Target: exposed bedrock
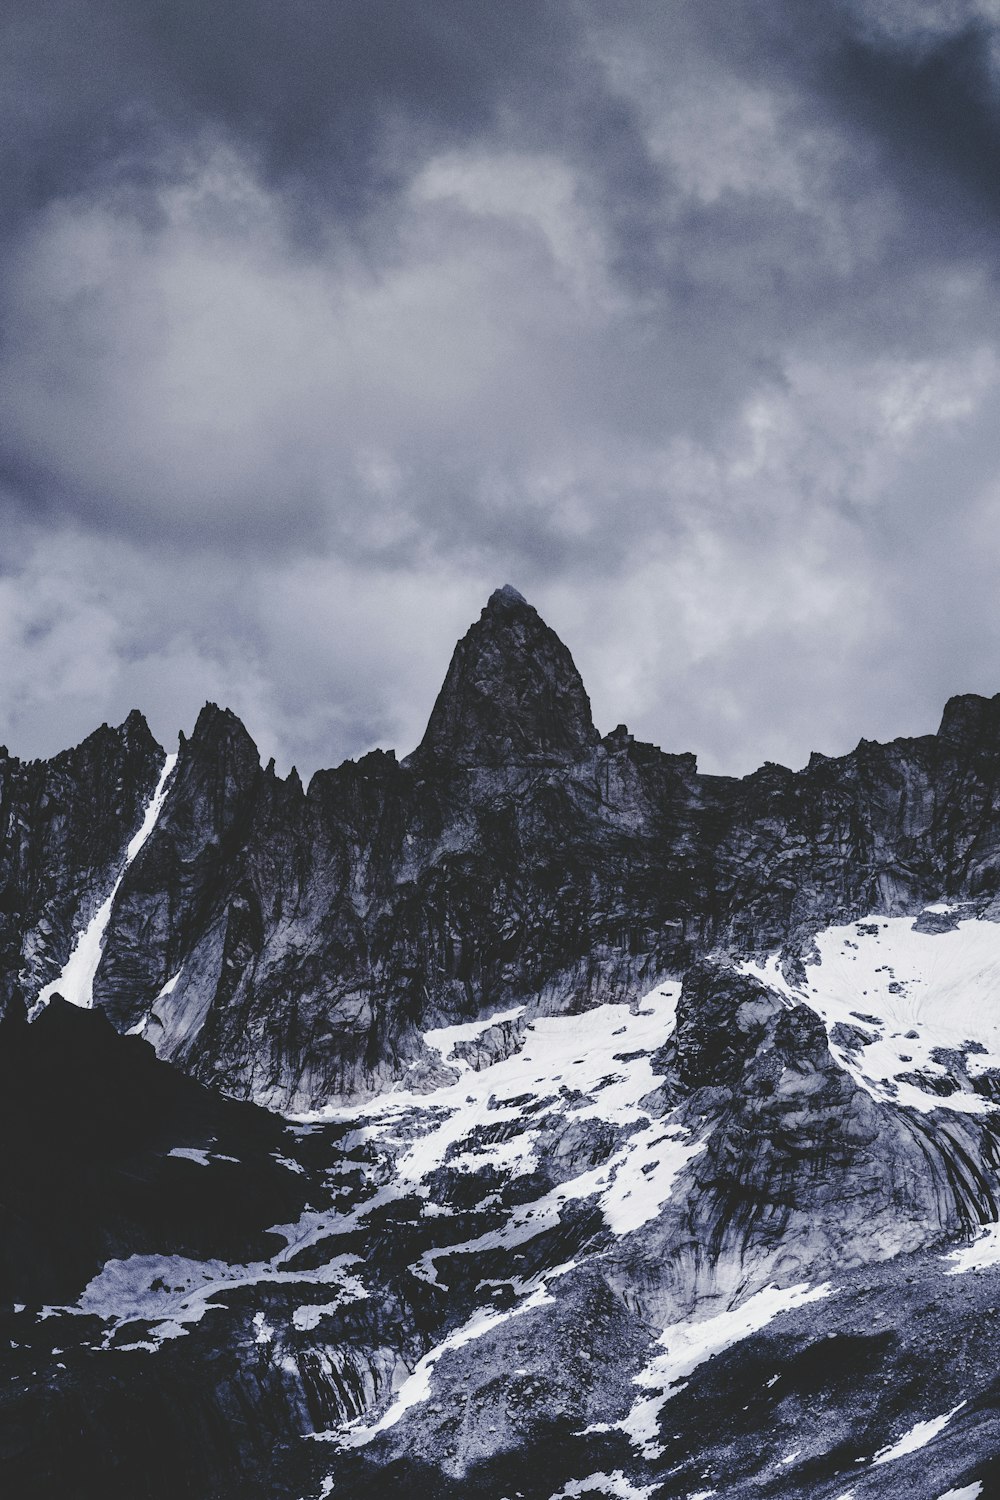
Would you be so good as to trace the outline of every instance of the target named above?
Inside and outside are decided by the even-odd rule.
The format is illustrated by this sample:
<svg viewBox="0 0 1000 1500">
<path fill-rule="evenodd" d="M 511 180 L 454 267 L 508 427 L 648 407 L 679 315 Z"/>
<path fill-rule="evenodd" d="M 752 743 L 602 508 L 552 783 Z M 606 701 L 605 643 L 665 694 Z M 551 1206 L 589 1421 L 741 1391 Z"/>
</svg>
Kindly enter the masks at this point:
<svg viewBox="0 0 1000 1500">
<path fill-rule="evenodd" d="M 947 1274 L 944 1249 L 996 1216 L 997 1155 L 987 1118 L 937 1111 L 926 1116 L 875 1100 L 832 1058 L 819 1017 L 720 961 L 696 964 L 684 983 L 675 1033 L 652 1057 L 663 1080 L 642 1104 L 699 1136 L 704 1148 L 679 1171 L 659 1212 L 634 1231 L 614 1235 L 579 1210 L 545 1246 L 511 1237 L 504 1263 L 494 1241 L 466 1246 L 467 1271 L 445 1247 L 436 1262 L 454 1308 L 482 1278 L 527 1275 L 559 1264 L 542 1303 L 516 1312 L 436 1363 L 429 1394 L 355 1453 L 332 1450 L 315 1467 L 344 1495 L 402 1494 L 531 1495 L 546 1500 L 562 1493 L 567 1473 L 596 1476 L 594 1484 L 567 1493 L 628 1494 L 605 1477 L 615 1472 L 681 1500 L 706 1476 L 732 1481 L 735 1493 L 799 1496 L 842 1496 L 844 1472 L 863 1494 L 904 1494 L 870 1466 L 873 1454 L 928 1413 L 946 1412 L 994 1381 L 991 1346 L 970 1285 L 967 1304 Z M 716 1400 L 691 1407 L 662 1380 L 662 1416 L 643 1418 L 653 1446 L 644 1456 L 617 1425 L 657 1382 L 636 1385 L 635 1376 L 664 1349 L 656 1334 L 681 1323 L 679 1347 L 698 1347 L 699 1329 L 769 1290 L 797 1287 L 809 1295 L 808 1313 L 729 1358 Z M 538 1115 L 534 1142 L 546 1174 L 559 1180 L 563 1151 L 571 1178 L 604 1158 L 623 1132 L 574 1115 L 571 1103 L 563 1117 Z M 916 1317 L 927 1319 L 940 1298 L 953 1308 L 952 1344 L 925 1351 L 905 1318 L 911 1296 Z M 935 1474 L 960 1475 L 970 1455 L 988 1453 L 995 1424 L 980 1438 L 972 1412 L 965 1443 L 934 1451 Z M 711 1385 L 710 1336 L 703 1354 L 680 1368 Z M 822 1401 L 825 1427 L 813 1434 L 812 1401 Z M 711 1448 L 716 1468 L 706 1471 L 703 1454 Z M 785 1469 L 802 1452 L 803 1468 Z"/>
<path fill-rule="evenodd" d="M 492 1100 L 476 1124 L 460 1099 L 398 1100 L 397 1110 L 312 1126 L 285 1124 L 250 1105 L 225 1100 L 157 1059 L 142 1040 L 118 1036 L 105 1017 L 53 1001 L 33 1025 L 13 1016 L 2 1026 L 2 1198 L 12 1211 L 3 1271 L 12 1302 L 0 1392 L 0 1453 L 12 1493 L 39 1500 L 53 1493 L 302 1500 L 332 1478 L 336 1495 L 556 1496 L 569 1478 L 625 1468 L 639 1487 L 686 1465 L 667 1495 L 689 1497 L 699 1452 L 752 1477 L 784 1462 L 793 1413 L 808 1409 L 812 1386 L 785 1351 L 834 1371 L 824 1340 L 840 1322 L 858 1342 L 877 1302 L 881 1340 L 854 1358 L 892 1372 L 900 1391 L 875 1393 L 862 1411 L 834 1391 L 827 1425 L 845 1436 L 847 1468 L 918 1419 L 956 1405 L 969 1382 L 964 1342 L 930 1397 L 921 1359 L 912 1389 L 894 1352 L 905 1317 L 908 1251 L 934 1250 L 915 1267 L 946 1290 L 944 1244 L 995 1215 L 996 1154 L 988 1117 L 937 1109 L 923 1116 L 874 1099 L 833 1058 L 818 1016 L 721 960 L 703 960 L 688 971 L 668 1039 L 673 990 L 635 1014 L 496 1024 L 494 1031 L 539 1051 L 519 1093 L 510 1086 L 523 1060 L 472 1055 L 461 1085 Z M 824 1281 L 834 1289 L 792 1339 L 748 1354 L 754 1385 L 734 1376 L 740 1396 L 678 1420 L 672 1399 L 651 1429 L 675 1447 L 652 1473 L 617 1424 L 644 1395 L 634 1378 L 660 1353 L 659 1332 L 685 1318 L 714 1319 L 766 1288 Z M 737 1466 L 718 1447 L 752 1400 L 773 1407 L 786 1400 L 779 1441 L 762 1418 L 739 1439 Z M 570 1073 L 583 1020 L 606 1026 L 601 1066 Z M 988 1328 L 968 1312 L 979 1389 Z M 634 1109 L 621 1102 L 629 1076 L 653 1083 Z M 806 1473 L 770 1494 L 823 1495 Z M 416 1377 L 400 1421 L 371 1430 Z M 424 1173 L 403 1167 L 410 1146 L 425 1143 Z M 150 1431 L 167 1451 L 150 1465 Z M 677 1169 L 658 1178 L 661 1152 Z"/>
<path fill-rule="evenodd" d="M 113 885 L 125 857 L 127 844 L 141 823 L 143 811 L 155 785 L 164 756 L 140 714 L 132 713 L 119 728 L 103 725 L 78 746 L 47 761 L 20 762 L 0 747 L 0 1015 L 12 1004 L 31 1006 L 41 988 L 58 974 L 70 953 L 76 931 L 85 926 Z"/>
</svg>

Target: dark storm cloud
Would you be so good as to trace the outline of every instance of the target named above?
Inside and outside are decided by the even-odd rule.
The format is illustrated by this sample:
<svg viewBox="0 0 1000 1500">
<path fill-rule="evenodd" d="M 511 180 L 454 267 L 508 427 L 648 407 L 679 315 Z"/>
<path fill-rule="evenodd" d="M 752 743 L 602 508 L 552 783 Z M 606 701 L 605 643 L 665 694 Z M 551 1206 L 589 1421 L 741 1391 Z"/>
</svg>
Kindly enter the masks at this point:
<svg viewBox="0 0 1000 1500">
<path fill-rule="evenodd" d="M 79 428 L 91 433 L 111 417 L 99 401 L 105 363 L 128 388 L 145 379 L 152 351 L 134 346 L 137 326 L 171 325 L 184 335 L 185 312 L 153 305 L 148 287 L 131 300 L 116 273 L 160 244 L 179 261 L 185 246 L 169 245 L 171 223 L 164 196 L 196 179 L 213 154 L 230 148 L 270 200 L 267 214 L 235 195 L 206 194 L 187 227 L 228 237 L 232 249 L 268 230 L 280 239 L 267 270 L 293 273 L 313 260 L 357 257 L 340 282 L 384 274 L 411 252 L 400 241 L 408 206 L 399 202 L 420 163 L 436 151 L 474 139 L 566 145 L 601 158 L 619 199 L 636 200 L 649 173 L 627 104 L 610 101 L 598 67 L 580 52 L 585 35 L 574 7 L 552 4 L 471 5 L 462 0 L 431 5 L 326 3 L 204 5 L 172 2 L 137 8 L 119 3 L 12 8 L 6 22 L 4 210 L 0 222 L 21 240 L 11 251 L 12 283 L 4 323 L 10 389 L 40 388 L 48 433 L 66 425 L 68 451 L 38 441 L 9 410 L 0 469 L 11 490 L 39 514 L 76 514 L 89 525 L 123 526 L 148 536 L 198 533 L 206 542 L 271 547 L 283 537 L 321 541 L 325 511 L 317 495 L 320 468 L 339 488 L 348 524 L 332 523 L 338 547 L 349 553 L 371 547 L 352 519 L 357 503 L 371 508 L 322 447 L 316 452 L 276 424 L 281 496 L 274 495 L 277 475 L 261 465 L 261 490 L 241 471 L 234 477 L 244 505 L 222 485 L 215 505 L 180 478 L 162 487 L 163 460 L 144 439 L 148 418 L 133 412 L 116 424 L 119 447 L 134 436 L 135 454 L 114 466 L 81 463 Z M 61 265 L 46 279 L 38 269 L 38 230 L 62 230 L 62 264 L 93 254 L 93 212 L 114 221 L 116 242 L 102 252 L 112 267 L 85 265 L 77 284 L 63 290 Z M 205 383 L 206 405 L 233 398 Z M 253 307 L 234 308 L 231 322 L 253 318 Z M 442 529 L 454 536 L 446 498 L 441 513 Z M 188 366 L 201 357 L 195 334 Z M 409 462 L 419 470 L 424 455 L 413 450 Z M 161 424 L 171 422 L 169 392 Z"/>
<path fill-rule="evenodd" d="M 991 32 L 983 25 L 971 25 L 931 46 L 897 46 L 851 38 L 843 42 L 831 82 L 844 106 L 853 113 L 856 120 L 885 139 L 904 171 L 910 192 L 925 200 L 929 176 L 945 190 L 946 200 L 937 206 L 952 213 L 959 206 L 958 194 L 980 203 L 987 214 L 1000 214 L 1000 179 L 996 170 L 1000 151 L 1000 111 Z"/>
<path fill-rule="evenodd" d="M 1000 212 L 1000 71 L 998 67 L 998 16 L 994 8 L 974 3 L 936 4 L 909 3 L 874 5 L 865 0 L 846 0 L 816 9 L 798 0 L 781 0 L 771 7 L 739 7 L 741 27 L 732 28 L 733 5 L 711 6 L 703 13 L 704 35 L 751 75 L 787 79 L 800 89 L 814 118 L 827 112 L 840 129 L 880 153 L 868 167 L 891 174 L 924 232 L 920 243 L 910 246 L 913 254 L 926 254 L 968 243 L 992 229 Z M 940 241 L 929 231 L 931 219 L 937 219 Z"/>
<path fill-rule="evenodd" d="M 986 5 L 709 0 L 697 4 L 435 3 L 72 3 L 6 7 L 0 123 L 0 232 L 6 243 L 0 314 L 0 698 L 11 743 L 47 751 L 139 702 L 166 735 L 212 696 L 241 711 L 268 751 L 311 765 L 382 742 L 408 748 L 418 736 L 452 643 L 494 585 L 509 579 L 533 596 L 575 649 L 604 725 L 627 715 L 639 732 L 726 768 L 846 748 L 859 736 L 933 727 L 944 691 L 1000 687 L 989 573 L 1000 561 L 997 515 L 1000 334 L 997 317 L 997 35 Z"/>
<path fill-rule="evenodd" d="M 64 3 L 8 5 L 4 29 L 9 118 L 7 189 L 14 207 L 35 211 L 52 197 L 109 180 L 141 189 L 172 167 L 171 148 L 206 128 L 223 130 L 252 145 L 265 172 L 282 185 L 306 178 L 324 184 L 337 211 L 355 213 L 377 199 L 388 183 L 379 151 L 384 130 L 396 124 L 415 127 L 424 140 L 485 129 L 495 115 L 503 91 L 539 74 L 539 58 L 562 54 L 567 10 L 525 2 L 499 7 L 442 0 L 432 6 L 353 0 L 324 5 L 313 0 L 206 5 L 178 0 L 135 7 L 118 0 L 94 0 L 86 6 Z M 405 129 L 397 144 L 409 144 Z"/>
</svg>

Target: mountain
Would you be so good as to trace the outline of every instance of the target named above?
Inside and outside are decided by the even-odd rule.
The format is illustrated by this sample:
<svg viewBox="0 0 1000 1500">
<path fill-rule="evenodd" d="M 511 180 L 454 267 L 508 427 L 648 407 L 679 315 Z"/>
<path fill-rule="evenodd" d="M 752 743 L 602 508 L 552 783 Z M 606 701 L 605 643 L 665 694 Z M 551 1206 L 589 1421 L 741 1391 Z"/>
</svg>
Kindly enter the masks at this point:
<svg viewBox="0 0 1000 1500">
<path fill-rule="evenodd" d="M 818 926 L 874 911 L 913 912 L 943 894 L 989 903 L 1000 881 L 1000 820 L 992 794 L 1000 768 L 1000 700 L 956 699 L 947 706 L 939 734 L 880 746 L 863 741 L 848 757 L 814 759 L 798 774 L 770 764 L 743 780 L 698 775 L 693 756 L 667 754 L 634 740 L 623 726 L 599 739 L 570 653 L 510 587 L 497 592 L 457 649 L 421 745 L 404 763 L 381 751 L 314 776 L 307 788 L 261 767 L 255 745 L 236 716 L 208 705 L 180 749 L 159 820 L 123 875 L 105 928 L 91 993 L 119 1030 L 141 1027 L 160 1055 L 230 1094 L 281 1109 L 304 1109 L 335 1096 L 364 1098 L 432 1063 L 419 1037 L 423 1028 L 523 1002 L 554 1012 L 632 996 L 715 950 L 762 954 L 778 948 L 794 963 Z M 3 762 L 0 809 L 18 839 L 4 872 L 5 994 L 31 1007 L 43 983 L 57 982 L 77 934 L 107 897 L 164 760 L 138 715 L 45 766 Z"/>
<path fill-rule="evenodd" d="M 585 688 L 568 650 L 517 590 L 508 584 L 491 596 L 480 618 L 458 645 L 420 745 L 410 761 L 415 766 L 425 766 L 436 758 L 451 766 L 559 765 L 584 758 L 599 742 Z"/>
<path fill-rule="evenodd" d="M 5 1212 L 0 1271 L 9 1299 L 0 1365 L 0 1462 L 14 1496 L 283 1497 L 615 1498 L 973 1496 L 1000 1493 L 1000 1392 L 994 1357 L 1000 1245 L 1000 698 L 952 698 L 937 733 L 734 779 L 699 775 L 694 757 L 636 742 L 623 725 L 601 737 L 570 652 L 511 586 L 498 590 L 456 649 L 420 746 L 402 762 L 381 750 L 310 778 L 276 776 L 236 716 L 211 704 L 169 757 L 138 714 L 46 763 L 0 757 L 0 1196 Z"/>
</svg>

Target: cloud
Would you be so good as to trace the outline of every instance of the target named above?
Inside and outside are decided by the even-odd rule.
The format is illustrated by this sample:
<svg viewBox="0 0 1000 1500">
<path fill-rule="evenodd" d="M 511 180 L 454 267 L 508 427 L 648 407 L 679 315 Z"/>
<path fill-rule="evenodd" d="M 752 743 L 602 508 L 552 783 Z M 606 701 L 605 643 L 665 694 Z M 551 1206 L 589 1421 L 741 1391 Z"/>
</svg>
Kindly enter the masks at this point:
<svg viewBox="0 0 1000 1500">
<path fill-rule="evenodd" d="M 578 26 L 572 9 L 549 0 L 516 0 L 501 9 L 475 0 L 440 0 L 434 5 L 399 5 L 393 0 L 339 0 L 333 5 L 309 0 L 243 0 L 206 6 L 191 0 L 165 0 L 136 9 L 121 0 L 94 0 L 83 9 L 71 0 L 50 0 L 41 11 L 27 0 L 11 0 L 3 15 L 3 59 L 5 224 L 16 224 L 65 195 L 115 191 L 147 211 L 159 187 L 172 179 L 186 152 L 205 139 L 221 140 L 248 154 L 268 189 L 284 196 L 305 238 L 331 214 L 352 226 L 379 212 L 414 159 L 433 147 L 490 129 L 499 113 L 572 70 Z"/>
<path fill-rule="evenodd" d="M 47 753 L 138 704 L 164 737 L 191 722 L 204 696 L 231 704 L 278 762 L 308 769 L 383 743 L 406 751 L 418 739 L 453 644 L 494 586 L 509 579 L 538 603 L 577 654 L 604 728 L 625 717 L 636 732 L 726 771 L 848 747 L 860 736 L 931 727 L 949 690 L 998 688 L 992 599 L 1000 476 L 995 447 L 1000 349 L 996 302 L 997 17 L 984 3 L 801 6 L 706 0 L 700 5 L 286 3 L 121 5 L 10 7 L 3 109 L 5 276 L 0 295 L 0 732 L 25 753 Z"/>
<path fill-rule="evenodd" d="M 30 757 L 81 739 L 101 722 L 119 723 L 136 704 L 144 707 L 161 744 L 174 744 L 179 729 L 189 730 L 205 700 L 225 702 L 243 717 L 266 759 L 273 754 L 284 772 L 297 761 L 304 773 L 380 745 L 407 751 L 417 742 L 453 642 L 480 608 L 486 581 L 430 572 L 365 575 L 328 559 L 249 560 L 235 568 L 224 555 L 192 557 L 103 536 L 29 529 L 21 532 L 0 565 L 0 627 L 6 648 L 0 659 L 0 697 L 12 750 Z"/>
</svg>

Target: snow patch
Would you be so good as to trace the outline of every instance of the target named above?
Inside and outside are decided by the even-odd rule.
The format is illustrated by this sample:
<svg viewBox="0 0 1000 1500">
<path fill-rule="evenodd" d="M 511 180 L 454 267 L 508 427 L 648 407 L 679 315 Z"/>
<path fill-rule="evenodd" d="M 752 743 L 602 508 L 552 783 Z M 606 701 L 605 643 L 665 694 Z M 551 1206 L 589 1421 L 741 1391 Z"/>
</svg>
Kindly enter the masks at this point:
<svg viewBox="0 0 1000 1500">
<path fill-rule="evenodd" d="M 359 1262 L 357 1255 L 341 1255 L 312 1270 L 290 1271 L 282 1264 L 300 1248 L 293 1240 L 269 1261 L 240 1266 L 216 1260 L 201 1261 L 178 1255 L 135 1255 L 122 1260 L 109 1260 L 83 1291 L 76 1305 L 47 1310 L 48 1315 L 71 1314 L 98 1316 L 108 1325 L 102 1348 L 117 1351 L 130 1347 L 113 1342 L 118 1329 L 135 1321 L 158 1325 L 149 1329 L 151 1337 L 167 1326 L 175 1330 L 158 1338 L 180 1336 L 188 1326 L 199 1323 L 208 1311 L 224 1309 L 224 1304 L 211 1299 L 236 1288 L 270 1284 L 333 1285 L 339 1303 L 366 1298 L 367 1289 L 347 1268 Z"/>
<path fill-rule="evenodd" d="M 351 1295 L 351 1289 L 346 1288 L 343 1295 L 339 1296 L 334 1300 L 323 1304 L 305 1304 L 296 1308 L 293 1313 L 293 1326 L 300 1331 L 308 1331 L 314 1329 L 325 1316 L 331 1315 L 342 1307 L 346 1302 L 362 1300 L 368 1296 L 367 1292 L 359 1283 L 360 1295 Z"/>
<path fill-rule="evenodd" d="M 606 1169 L 611 1179 L 609 1186 L 601 1196 L 600 1205 L 608 1225 L 617 1236 L 630 1233 L 656 1217 L 670 1197 L 674 1180 L 688 1163 L 705 1149 L 704 1142 L 689 1142 L 680 1126 L 655 1122 L 629 1136 L 621 1149 L 611 1158 Z"/>
<path fill-rule="evenodd" d="M 950 1489 L 938 1498 L 938 1500 L 977 1500 L 982 1493 L 983 1488 L 982 1483 L 977 1481 L 967 1486 Z"/>
<path fill-rule="evenodd" d="M 982 1234 L 970 1244 L 951 1252 L 945 1259 L 953 1263 L 951 1267 L 945 1274 L 956 1275 L 977 1270 L 986 1269 L 1000 1264 L 1000 1224 L 995 1223 L 988 1226 Z"/>
<path fill-rule="evenodd" d="M 792 1001 L 805 1004 L 821 1015 L 829 1035 L 840 1025 L 851 1030 L 857 1045 L 845 1045 L 845 1032 L 830 1041 L 831 1052 L 861 1087 L 878 1100 L 904 1105 L 926 1112 L 941 1108 L 973 1114 L 992 1113 L 998 1106 L 983 1095 L 964 1088 L 944 1096 L 914 1083 L 909 1076 L 915 1073 L 945 1079 L 949 1069 L 932 1055 L 939 1048 L 966 1054 L 965 1068 L 971 1079 L 1000 1066 L 1000 924 L 976 918 L 960 919 L 953 930 L 937 933 L 916 932 L 913 918 L 872 915 L 853 923 L 827 928 L 814 939 L 819 961 L 806 963 L 804 985 L 793 985 L 782 975 L 777 954 L 762 964 L 746 962 L 740 967 Z"/>
<path fill-rule="evenodd" d="M 614 1500 L 647 1500 L 660 1487 L 656 1484 L 640 1487 L 633 1485 L 620 1469 L 609 1474 L 601 1472 L 592 1474 L 585 1479 L 571 1481 L 550 1500 L 565 1500 L 595 1491 Z M 702 1492 L 706 1496 L 715 1492 Z"/>
<path fill-rule="evenodd" d="M 273 1341 L 276 1331 L 267 1321 L 266 1315 L 263 1311 L 259 1311 L 254 1315 L 253 1322 L 255 1333 L 255 1342 L 259 1345 L 266 1345 Z"/>
<path fill-rule="evenodd" d="M 966 1404 L 964 1400 L 948 1412 L 935 1418 L 917 1423 L 893 1444 L 879 1451 L 872 1460 L 872 1466 L 878 1466 L 894 1461 L 926 1446 L 945 1428 L 952 1419 Z"/>
<path fill-rule="evenodd" d="M 208 1166 L 215 1162 L 239 1163 L 239 1158 L 221 1153 L 210 1152 L 206 1149 L 200 1148 L 174 1147 L 166 1154 L 170 1157 L 186 1159 L 194 1162 L 202 1166 Z"/>
<path fill-rule="evenodd" d="M 291 1158 L 285 1156 L 276 1151 L 271 1153 L 272 1158 L 280 1165 L 287 1170 L 300 1175 L 305 1173 L 305 1168 L 297 1161 Z"/>
</svg>

